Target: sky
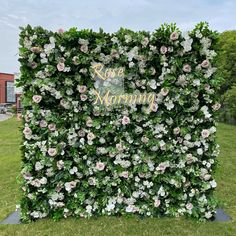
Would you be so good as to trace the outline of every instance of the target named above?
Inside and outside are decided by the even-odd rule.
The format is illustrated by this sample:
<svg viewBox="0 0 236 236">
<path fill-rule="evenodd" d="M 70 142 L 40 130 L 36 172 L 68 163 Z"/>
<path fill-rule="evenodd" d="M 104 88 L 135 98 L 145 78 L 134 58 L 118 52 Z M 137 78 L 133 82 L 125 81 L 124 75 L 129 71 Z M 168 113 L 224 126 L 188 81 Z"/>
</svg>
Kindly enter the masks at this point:
<svg viewBox="0 0 236 236">
<path fill-rule="evenodd" d="M 18 54 L 18 42 L 19 26 L 24 26 L 28 24 L 35 26 L 41 26 L 55 31 L 61 28 L 66 30 L 72 27 L 77 27 L 78 30 L 86 28 L 90 28 L 96 31 L 101 28 L 108 32 L 115 32 L 121 27 L 128 28 L 134 30 L 144 30 L 153 31 L 165 22 L 168 23 L 175 22 L 180 29 L 184 31 L 192 29 L 198 22 L 203 21 L 209 22 L 210 28 L 219 32 L 236 29 L 236 0 L 139 0 L 46 0 L 0 0 L 0 72 L 11 73 L 19 72 Z"/>
</svg>

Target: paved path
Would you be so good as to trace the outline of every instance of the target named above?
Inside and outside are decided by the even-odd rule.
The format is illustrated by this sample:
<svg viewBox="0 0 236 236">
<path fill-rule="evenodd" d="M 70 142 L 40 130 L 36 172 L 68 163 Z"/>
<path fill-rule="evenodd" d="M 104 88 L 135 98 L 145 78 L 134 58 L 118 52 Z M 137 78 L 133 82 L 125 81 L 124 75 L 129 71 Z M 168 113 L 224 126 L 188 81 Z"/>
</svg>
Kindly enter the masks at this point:
<svg viewBox="0 0 236 236">
<path fill-rule="evenodd" d="M 12 117 L 11 115 L 7 114 L 0 114 L 0 121 L 3 121 L 8 119 Z"/>
</svg>

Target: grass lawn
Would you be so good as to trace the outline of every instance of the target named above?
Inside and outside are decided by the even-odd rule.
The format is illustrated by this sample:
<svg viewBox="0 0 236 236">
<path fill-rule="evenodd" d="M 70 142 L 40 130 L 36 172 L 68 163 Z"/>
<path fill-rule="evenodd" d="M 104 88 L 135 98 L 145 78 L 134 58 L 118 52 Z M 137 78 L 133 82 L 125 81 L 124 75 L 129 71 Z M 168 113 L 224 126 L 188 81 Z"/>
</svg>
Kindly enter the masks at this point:
<svg viewBox="0 0 236 236">
<path fill-rule="evenodd" d="M 160 219 L 154 218 L 150 218 L 142 220 L 136 218 L 112 217 L 100 217 L 96 219 L 79 219 L 81 220 L 69 219 L 63 220 L 56 222 L 46 219 L 29 224 L 13 225 L 0 225 L 0 236 L 37 235 L 105 235 L 169 235 L 179 235 L 183 236 L 188 235 L 211 236 L 209 235 L 232 236 L 236 235 L 236 141 L 236 126 L 220 124 L 218 128 L 218 142 L 221 147 L 221 152 L 219 158 L 219 165 L 218 172 L 216 177 L 218 185 L 216 194 L 221 201 L 221 205 L 224 209 L 233 219 L 231 222 L 212 222 L 200 223 L 193 220 L 187 220 L 183 218 L 164 218 Z M 16 181 L 16 177 L 20 170 L 20 153 L 19 148 L 20 140 L 20 134 L 18 128 L 21 124 L 14 117 L 6 121 L 0 122 L 0 220 L 4 219 L 6 216 L 15 210 L 15 206 L 19 198 L 19 193 Z"/>
</svg>

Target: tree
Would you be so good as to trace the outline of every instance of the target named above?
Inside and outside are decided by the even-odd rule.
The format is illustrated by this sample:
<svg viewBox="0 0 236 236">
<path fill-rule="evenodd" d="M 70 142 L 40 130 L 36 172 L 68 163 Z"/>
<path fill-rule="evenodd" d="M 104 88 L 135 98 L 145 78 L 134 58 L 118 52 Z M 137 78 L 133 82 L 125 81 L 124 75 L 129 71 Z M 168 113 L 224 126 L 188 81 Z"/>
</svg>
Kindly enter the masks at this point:
<svg viewBox="0 0 236 236">
<path fill-rule="evenodd" d="M 236 84 L 236 30 L 231 30 L 233 31 L 226 31 L 220 34 L 218 42 L 216 48 L 218 55 L 217 59 L 216 64 L 218 68 L 218 74 L 224 78 L 224 82 L 221 87 L 220 92 L 220 94 L 223 94 L 235 84 Z"/>
</svg>

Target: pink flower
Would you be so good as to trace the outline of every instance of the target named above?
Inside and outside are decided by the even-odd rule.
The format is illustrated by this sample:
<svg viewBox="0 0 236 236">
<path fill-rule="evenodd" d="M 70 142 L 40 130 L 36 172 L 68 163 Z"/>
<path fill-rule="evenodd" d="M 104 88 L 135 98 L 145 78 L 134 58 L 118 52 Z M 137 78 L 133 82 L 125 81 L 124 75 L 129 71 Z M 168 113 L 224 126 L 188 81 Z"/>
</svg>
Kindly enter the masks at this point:
<svg viewBox="0 0 236 236">
<path fill-rule="evenodd" d="M 87 91 L 87 87 L 83 85 L 82 86 L 78 86 L 78 91 L 81 93 L 85 93 Z"/>
<path fill-rule="evenodd" d="M 58 72 L 59 71 L 64 71 L 65 67 L 65 64 L 63 62 L 59 62 L 57 65 Z"/>
<path fill-rule="evenodd" d="M 43 128 L 47 127 L 47 122 L 45 120 L 41 120 L 40 123 L 39 123 L 41 128 Z"/>
<path fill-rule="evenodd" d="M 202 67 L 204 68 L 208 68 L 210 64 L 208 60 L 204 60 L 201 64 Z"/>
<path fill-rule="evenodd" d="M 158 108 L 158 105 L 155 103 L 151 105 L 151 110 L 154 112 L 156 112 Z"/>
<path fill-rule="evenodd" d="M 149 139 L 148 137 L 144 136 L 141 138 L 141 141 L 144 143 L 148 143 Z"/>
<path fill-rule="evenodd" d="M 179 35 L 179 33 L 177 32 L 173 32 L 172 34 L 171 32 L 170 38 L 173 42 L 174 41 L 178 39 Z"/>
<path fill-rule="evenodd" d="M 220 103 L 215 103 L 212 107 L 214 111 L 215 109 L 215 111 L 220 109 L 221 105 Z"/>
<path fill-rule="evenodd" d="M 168 50 L 167 47 L 163 46 L 161 46 L 160 50 L 161 54 L 166 54 Z"/>
<path fill-rule="evenodd" d="M 162 172 L 160 173 L 164 173 L 166 168 L 169 167 L 169 162 L 168 161 L 160 163 L 156 169 L 157 170 Z"/>
<path fill-rule="evenodd" d="M 58 29 L 58 33 L 64 33 L 64 29 L 60 28 Z"/>
<path fill-rule="evenodd" d="M 87 135 L 88 140 L 92 140 L 95 139 L 95 135 L 91 132 L 90 131 Z"/>
<path fill-rule="evenodd" d="M 183 71 L 188 73 L 191 72 L 191 66 L 189 64 L 185 64 L 183 67 Z"/>
<path fill-rule="evenodd" d="M 56 129 L 56 125 L 53 123 L 52 123 L 48 125 L 49 130 L 51 131 L 55 131 Z"/>
<path fill-rule="evenodd" d="M 28 127 L 25 127 L 23 131 L 24 135 L 27 136 L 28 136 L 32 134 L 32 130 Z"/>
<path fill-rule="evenodd" d="M 84 45 L 81 45 L 80 50 L 85 53 L 87 53 L 88 49 L 88 46 L 86 44 L 82 44 Z"/>
<path fill-rule="evenodd" d="M 93 122 L 91 118 L 89 117 L 88 116 L 86 123 L 87 128 L 88 127 L 92 127 L 93 126 Z"/>
<path fill-rule="evenodd" d="M 57 153 L 57 149 L 55 148 L 49 148 L 48 151 L 49 156 L 53 156 L 52 157 L 56 155 Z"/>
<path fill-rule="evenodd" d="M 128 171 L 124 171 L 120 173 L 119 176 L 127 179 L 129 176 L 129 172 Z"/>
<path fill-rule="evenodd" d="M 201 136 L 204 138 L 208 138 L 210 134 L 210 131 L 207 129 L 203 129 L 201 133 Z"/>
<path fill-rule="evenodd" d="M 155 207 L 159 207 L 160 203 L 161 203 L 159 199 L 155 199 L 154 204 Z"/>
<path fill-rule="evenodd" d="M 81 129 L 81 130 L 78 131 L 79 138 L 80 137 L 84 137 L 85 135 L 85 131 Z"/>
<path fill-rule="evenodd" d="M 34 95 L 33 97 L 33 101 L 36 103 L 38 103 L 42 100 L 42 96 L 40 95 Z"/>
<path fill-rule="evenodd" d="M 88 95 L 82 94 L 80 96 L 81 101 L 86 101 L 88 97 L 86 96 Z"/>
<path fill-rule="evenodd" d="M 187 203 L 186 206 L 187 211 L 188 210 L 192 210 L 193 208 L 193 204 L 191 203 Z"/>
<path fill-rule="evenodd" d="M 162 88 L 161 91 L 161 95 L 165 96 L 169 93 L 169 89 L 167 88 Z"/>
<path fill-rule="evenodd" d="M 129 124 L 130 122 L 130 118 L 126 116 L 125 115 L 122 119 L 122 124 L 125 125 Z"/>
<path fill-rule="evenodd" d="M 33 53 L 39 53 L 43 50 L 39 47 L 32 47 L 31 50 Z"/>
<path fill-rule="evenodd" d="M 176 128 L 175 127 L 173 131 L 175 135 L 178 135 L 180 133 L 180 129 L 181 128 L 177 127 Z"/>
<path fill-rule="evenodd" d="M 96 165 L 96 169 L 100 171 L 104 170 L 105 166 L 106 165 L 102 162 L 97 162 Z"/>
</svg>

